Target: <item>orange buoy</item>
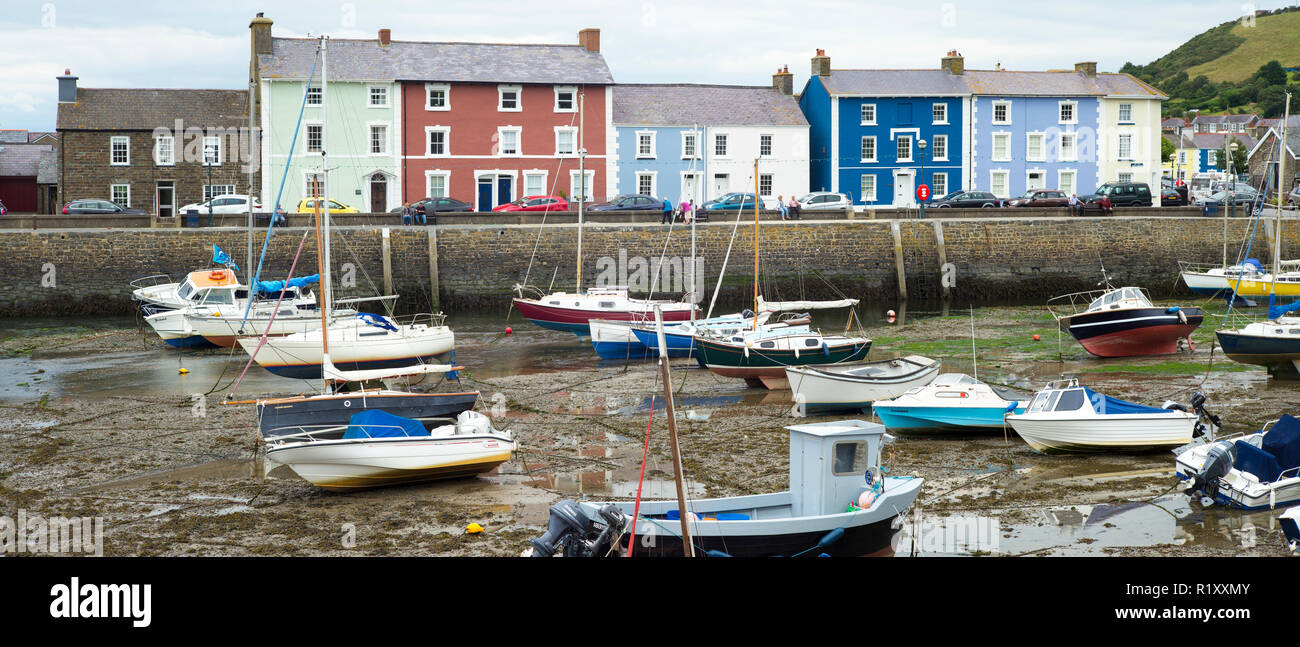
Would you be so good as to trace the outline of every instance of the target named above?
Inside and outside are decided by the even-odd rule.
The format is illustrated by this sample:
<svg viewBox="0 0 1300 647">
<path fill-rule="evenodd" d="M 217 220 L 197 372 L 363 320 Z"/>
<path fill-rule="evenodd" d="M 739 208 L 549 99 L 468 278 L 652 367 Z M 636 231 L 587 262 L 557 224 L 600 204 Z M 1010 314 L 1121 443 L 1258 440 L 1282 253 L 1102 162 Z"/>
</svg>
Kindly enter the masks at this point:
<svg viewBox="0 0 1300 647">
<path fill-rule="evenodd" d="M 1035 341 L 1039 341 L 1040 339 L 1040 335 L 1036 334 L 1033 335 L 1033 340 Z"/>
</svg>

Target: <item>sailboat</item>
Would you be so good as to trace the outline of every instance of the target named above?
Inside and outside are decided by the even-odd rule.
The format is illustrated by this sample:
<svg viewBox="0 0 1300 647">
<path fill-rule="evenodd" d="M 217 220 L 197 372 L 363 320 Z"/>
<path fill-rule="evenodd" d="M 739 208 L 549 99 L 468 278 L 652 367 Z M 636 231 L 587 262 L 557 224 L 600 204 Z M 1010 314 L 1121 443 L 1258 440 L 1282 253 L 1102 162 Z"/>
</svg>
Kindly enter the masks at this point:
<svg viewBox="0 0 1300 647">
<path fill-rule="evenodd" d="M 1279 188 L 1274 231 L 1273 272 L 1257 281 L 1233 280 L 1233 287 L 1237 294 L 1243 294 L 1242 286 L 1250 285 L 1250 291 L 1244 294 L 1269 297 L 1269 307 L 1266 321 L 1251 323 L 1239 330 L 1220 329 L 1214 333 L 1227 356 L 1235 361 L 1265 366 L 1273 376 L 1300 377 L 1300 316 L 1290 316 L 1290 312 L 1300 311 L 1300 301 L 1283 306 L 1277 304 L 1278 295 L 1300 295 L 1300 289 L 1292 291 L 1290 287 L 1300 288 L 1300 272 L 1282 273 L 1281 250 L 1281 206 L 1284 192 Z M 1290 94 L 1286 94 L 1284 116 L 1281 126 L 1280 147 L 1286 141 Z M 1278 178 L 1285 178 L 1286 154 L 1279 154 Z M 1260 292 L 1261 286 L 1266 286 L 1268 291 Z"/>
</svg>

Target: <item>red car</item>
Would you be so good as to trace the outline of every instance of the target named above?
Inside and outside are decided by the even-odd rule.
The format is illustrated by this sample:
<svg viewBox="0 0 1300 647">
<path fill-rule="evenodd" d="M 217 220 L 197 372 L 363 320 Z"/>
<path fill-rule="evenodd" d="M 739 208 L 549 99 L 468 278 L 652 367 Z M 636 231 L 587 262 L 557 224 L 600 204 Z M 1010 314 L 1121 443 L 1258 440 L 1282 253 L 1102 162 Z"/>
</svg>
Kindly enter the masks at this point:
<svg viewBox="0 0 1300 647">
<path fill-rule="evenodd" d="M 536 211 L 546 212 L 553 211 L 569 211 L 570 207 L 566 199 L 555 196 L 525 196 L 524 198 L 494 207 L 493 212 Z"/>
</svg>

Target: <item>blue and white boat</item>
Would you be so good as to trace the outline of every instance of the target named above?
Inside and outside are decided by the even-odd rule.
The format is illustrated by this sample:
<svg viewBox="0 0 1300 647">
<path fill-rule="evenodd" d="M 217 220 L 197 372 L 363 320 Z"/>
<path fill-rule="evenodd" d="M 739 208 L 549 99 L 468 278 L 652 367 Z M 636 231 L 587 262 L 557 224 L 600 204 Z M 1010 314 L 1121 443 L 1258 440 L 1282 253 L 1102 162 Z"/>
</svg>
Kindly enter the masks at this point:
<svg viewBox="0 0 1300 647">
<path fill-rule="evenodd" d="M 930 433 L 935 432 L 1000 430 L 1004 427 L 1003 417 L 1008 410 L 1023 412 L 1028 404 L 1029 395 L 1002 387 L 994 387 L 963 373 L 946 373 L 938 376 L 928 385 L 913 388 L 891 400 L 881 400 L 874 403 L 872 409 L 889 430 L 899 432 Z"/>
<path fill-rule="evenodd" d="M 694 339 L 697 334 L 730 335 L 754 328 L 754 313 L 746 309 L 743 313 L 733 314 L 664 326 L 664 338 L 669 357 L 690 357 L 694 351 Z M 654 357 L 658 353 L 651 350 L 658 346 L 657 333 L 654 324 L 634 323 L 627 327 L 635 341 L 631 342 L 646 350 L 644 357 Z M 765 312 L 758 314 L 758 326 L 765 325 L 772 313 Z M 616 358 L 622 358 L 627 351 L 615 350 Z M 631 352 L 637 351 L 634 345 Z M 597 346 L 597 353 L 602 350 Z"/>
<path fill-rule="evenodd" d="M 1191 442 L 1196 435 L 1200 415 L 1169 401 L 1162 407 L 1152 407 L 1119 399 L 1079 386 L 1077 379 L 1053 381 L 1037 393 L 1025 412 L 1006 415 L 1010 427 L 1038 453 L 1122 452 L 1173 449 Z"/>
<path fill-rule="evenodd" d="M 1214 442 L 1194 444 L 1177 450 L 1176 473 L 1180 479 L 1191 482 L 1187 494 L 1202 493 L 1204 503 L 1212 501 L 1224 506 L 1246 510 L 1273 509 L 1279 506 L 1300 502 L 1300 420 L 1284 413 L 1272 426 L 1256 433 L 1223 437 Z"/>
</svg>

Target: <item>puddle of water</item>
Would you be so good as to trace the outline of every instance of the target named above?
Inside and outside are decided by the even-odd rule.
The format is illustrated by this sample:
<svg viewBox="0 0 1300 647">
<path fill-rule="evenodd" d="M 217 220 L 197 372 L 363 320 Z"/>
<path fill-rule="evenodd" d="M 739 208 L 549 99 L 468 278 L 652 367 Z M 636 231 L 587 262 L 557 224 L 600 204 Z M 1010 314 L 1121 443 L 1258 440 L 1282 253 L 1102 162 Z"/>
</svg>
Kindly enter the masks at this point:
<svg viewBox="0 0 1300 647">
<path fill-rule="evenodd" d="M 298 478 L 289 467 L 266 461 L 260 457 L 255 459 L 225 459 L 189 465 L 178 468 L 132 476 L 98 483 L 78 488 L 77 492 L 94 492 L 117 489 L 127 489 L 164 483 L 243 479 L 251 477 L 260 480 L 267 478 Z M 191 495 L 191 498 L 201 497 L 206 495 Z"/>
</svg>

